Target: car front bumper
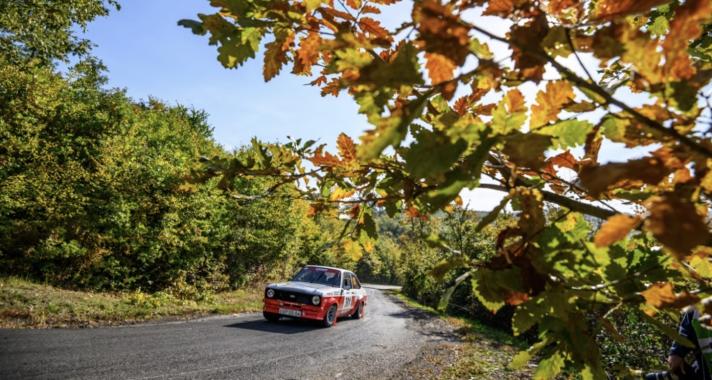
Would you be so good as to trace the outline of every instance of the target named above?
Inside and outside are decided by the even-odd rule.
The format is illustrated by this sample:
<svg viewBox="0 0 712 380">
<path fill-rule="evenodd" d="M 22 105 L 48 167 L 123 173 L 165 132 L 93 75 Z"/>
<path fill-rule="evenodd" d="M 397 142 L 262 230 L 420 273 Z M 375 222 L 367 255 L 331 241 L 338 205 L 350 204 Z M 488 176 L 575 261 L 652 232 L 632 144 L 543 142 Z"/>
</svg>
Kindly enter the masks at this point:
<svg viewBox="0 0 712 380">
<path fill-rule="evenodd" d="M 322 303 L 318 306 L 309 305 L 296 303 L 280 300 L 265 298 L 264 301 L 263 311 L 268 313 L 279 314 L 279 309 L 281 308 L 294 310 L 298 310 L 302 313 L 300 318 L 306 319 L 319 320 L 323 320 L 326 313 L 327 308 L 325 307 L 326 303 L 322 301 Z"/>
</svg>

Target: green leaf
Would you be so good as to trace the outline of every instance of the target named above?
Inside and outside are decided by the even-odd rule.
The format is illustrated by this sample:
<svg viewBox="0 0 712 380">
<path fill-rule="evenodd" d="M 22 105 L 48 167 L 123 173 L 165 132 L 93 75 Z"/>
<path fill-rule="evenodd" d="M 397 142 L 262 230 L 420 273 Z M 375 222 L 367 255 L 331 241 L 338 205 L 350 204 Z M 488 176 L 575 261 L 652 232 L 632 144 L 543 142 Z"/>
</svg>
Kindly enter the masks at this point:
<svg viewBox="0 0 712 380">
<path fill-rule="evenodd" d="M 202 22 L 195 20 L 185 19 L 181 19 L 183 20 L 179 20 L 177 24 L 180 26 L 191 29 L 192 33 L 196 34 L 197 35 L 205 35 L 206 31 L 204 27 L 203 26 Z"/>
<path fill-rule="evenodd" d="M 470 187 L 474 187 L 478 184 L 482 168 L 491 148 L 496 144 L 497 138 L 487 138 L 477 147 L 473 153 L 465 157 L 462 164 L 445 174 L 445 181 L 439 185 L 437 189 L 430 191 L 423 196 L 423 200 L 429 205 L 431 209 L 438 209 L 450 202 L 458 195 L 463 188 Z"/>
<path fill-rule="evenodd" d="M 424 83 L 420 71 L 420 67 L 417 56 L 418 51 L 412 44 L 408 43 L 398 50 L 396 58 L 392 62 L 387 62 L 381 59 L 375 59 L 369 64 L 362 68 L 357 83 L 371 85 L 375 88 L 386 87 L 397 89 L 402 85 L 415 85 Z"/>
<path fill-rule="evenodd" d="M 398 146 L 405 137 L 409 126 L 415 118 L 421 115 L 427 100 L 427 95 L 425 94 L 412 101 L 403 109 L 401 114 L 397 114 L 382 118 L 377 119 L 375 122 L 376 128 L 365 133 L 361 138 L 361 143 L 358 147 L 358 156 L 365 161 L 369 161 L 378 157 L 387 146 Z"/>
<path fill-rule="evenodd" d="M 511 196 L 507 195 L 501 200 L 499 204 L 484 217 L 480 220 L 476 227 L 474 231 L 475 233 L 479 233 L 483 228 L 495 221 L 499 214 L 504 209 L 511 199 Z"/>
<path fill-rule="evenodd" d="M 666 35 L 669 29 L 669 24 L 668 20 L 666 16 L 657 16 L 654 20 L 649 26 L 649 30 L 653 35 L 660 36 Z"/>
<path fill-rule="evenodd" d="M 551 343 L 550 339 L 544 339 L 534 344 L 525 351 L 521 351 L 515 355 L 511 362 L 509 366 L 511 369 L 518 370 L 522 368 L 527 365 L 536 354 Z"/>
<path fill-rule="evenodd" d="M 463 281 L 471 276 L 473 272 L 469 271 L 456 278 L 453 285 L 448 288 L 439 301 L 438 310 L 442 311 L 446 309 L 447 305 L 448 305 L 454 291 Z"/>
<path fill-rule="evenodd" d="M 543 127 L 537 130 L 538 133 L 552 136 L 554 138 L 553 145 L 556 148 L 562 149 L 582 145 L 586 142 L 586 137 L 593 128 L 593 126 L 590 122 L 581 120 L 564 120 L 549 126 Z"/>
<path fill-rule="evenodd" d="M 414 135 L 415 140 L 403 156 L 406 162 L 406 167 L 415 178 L 425 178 L 439 175 L 450 169 L 453 164 L 458 160 L 467 147 L 467 143 L 463 140 L 459 139 L 454 143 L 443 133 L 437 130 L 432 131 L 422 128 L 418 128 Z"/>
<path fill-rule="evenodd" d="M 548 380 L 553 379 L 560 373 L 563 368 L 564 364 L 564 357 L 559 351 L 555 351 L 552 355 L 545 359 L 541 360 L 533 377 L 534 380 Z"/>
<path fill-rule="evenodd" d="M 498 104 L 497 108 L 493 111 L 492 116 L 493 116 L 491 125 L 494 133 L 501 134 L 508 134 L 513 131 L 519 130 L 526 121 L 527 115 L 525 111 L 519 111 L 511 112 L 507 106 L 509 104 L 508 97 L 511 95 L 507 94 Z"/>
</svg>

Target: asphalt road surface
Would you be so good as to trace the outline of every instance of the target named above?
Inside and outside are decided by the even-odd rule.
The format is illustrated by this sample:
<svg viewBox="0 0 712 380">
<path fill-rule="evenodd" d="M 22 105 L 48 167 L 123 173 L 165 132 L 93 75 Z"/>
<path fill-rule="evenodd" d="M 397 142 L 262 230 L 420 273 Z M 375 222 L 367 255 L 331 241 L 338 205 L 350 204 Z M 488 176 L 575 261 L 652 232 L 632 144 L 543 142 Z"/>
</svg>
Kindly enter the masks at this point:
<svg viewBox="0 0 712 380">
<path fill-rule="evenodd" d="M 266 322 L 258 313 L 205 318 L 197 320 L 87 329 L 18 330 L 0 329 L 0 379 L 86 379 L 90 378 L 135 379 L 180 379 L 185 378 L 218 379 L 381 379 L 396 376 L 405 364 L 415 360 L 422 345 L 439 338 L 424 330 L 422 324 L 413 320 L 413 314 L 395 303 L 379 289 L 367 288 L 370 300 L 363 320 L 341 320 L 332 328 L 327 329 L 299 321 L 282 321 L 275 324 Z"/>
</svg>

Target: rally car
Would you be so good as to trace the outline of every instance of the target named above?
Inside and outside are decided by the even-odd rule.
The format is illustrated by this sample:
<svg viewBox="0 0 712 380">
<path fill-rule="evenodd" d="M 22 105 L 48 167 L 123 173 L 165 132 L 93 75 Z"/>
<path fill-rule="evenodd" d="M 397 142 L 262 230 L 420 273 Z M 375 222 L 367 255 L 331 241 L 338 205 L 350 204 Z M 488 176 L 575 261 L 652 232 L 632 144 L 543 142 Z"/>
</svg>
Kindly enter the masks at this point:
<svg viewBox="0 0 712 380">
<path fill-rule="evenodd" d="M 289 282 L 269 284 L 265 289 L 263 315 L 269 322 L 276 322 L 283 316 L 288 317 L 320 321 L 323 326 L 330 327 L 335 324 L 338 318 L 347 317 L 359 319 L 364 316 L 368 296 L 354 273 L 343 269 L 321 266 L 310 265 L 303 267 Z"/>
</svg>

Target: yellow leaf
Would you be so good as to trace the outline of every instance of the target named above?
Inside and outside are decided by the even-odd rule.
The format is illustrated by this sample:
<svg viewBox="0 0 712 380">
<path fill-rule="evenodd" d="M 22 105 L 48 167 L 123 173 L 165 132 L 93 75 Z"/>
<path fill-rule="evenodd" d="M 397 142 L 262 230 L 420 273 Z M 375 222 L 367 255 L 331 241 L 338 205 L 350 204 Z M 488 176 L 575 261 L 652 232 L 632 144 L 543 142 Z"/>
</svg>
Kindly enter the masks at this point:
<svg viewBox="0 0 712 380">
<path fill-rule="evenodd" d="M 566 81 L 556 81 L 552 82 L 547 82 L 546 91 L 539 91 L 536 98 L 537 102 L 532 108 L 531 124 L 532 128 L 539 127 L 557 119 L 557 117 L 563 106 L 571 102 L 574 98 L 574 94 L 573 89 L 570 83 Z"/>
<path fill-rule="evenodd" d="M 338 187 L 334 190 L 333 190 L 329 198 L 330 198 L 331 201 L 335 201 L 347 198 L 355 194 L 355 190 L 348 190 Z"/>
<path fill-rule="evenodd" d="M 640 224 L 640 217 L 633 217 L 623 214 L 618 214 L 608 218 L 595 235 L 594 242 L 597 247 L 603 247 L 608 246 L 624 238 L 629 232 Z"/>
</svg>

